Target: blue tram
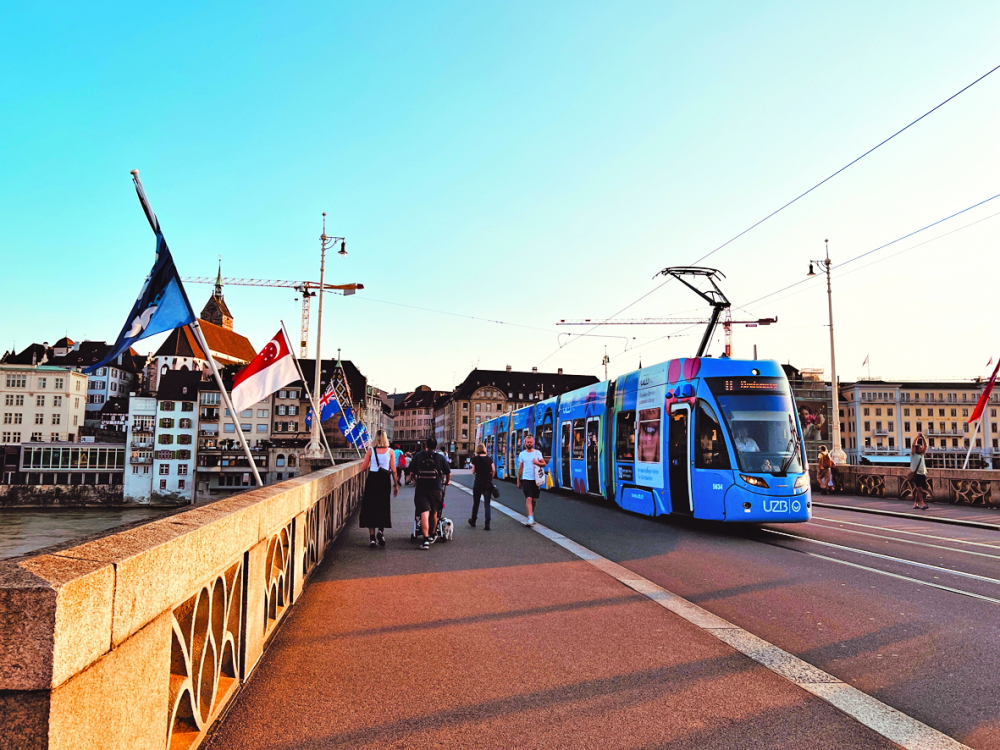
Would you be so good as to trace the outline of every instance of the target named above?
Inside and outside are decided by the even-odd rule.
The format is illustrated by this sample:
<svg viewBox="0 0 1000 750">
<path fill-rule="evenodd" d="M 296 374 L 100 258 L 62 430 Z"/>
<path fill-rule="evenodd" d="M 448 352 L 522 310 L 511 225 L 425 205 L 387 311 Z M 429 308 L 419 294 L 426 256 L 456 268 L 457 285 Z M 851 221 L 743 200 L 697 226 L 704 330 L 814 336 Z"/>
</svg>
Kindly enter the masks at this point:
<svg viewBox="0 0 1000 750">
<path fill-rule="evenodd" d="M 493 419 L 479 426 L 477 436 L 496 463 L 498 478 L 513 478 L 517 453 L 522 449 L 524 436 L 531 433 L 547 461 L 546 487 L 605 497 L 626 510 L 650 516 L 681 514 L 701 519 L 750 522 L 796 522 L 809 520 L 811 513 L 810 487 L 800 429 L 788 381 L 777 362 L 703 358 L 673 360 L 579 389 Z"/>
</svg>

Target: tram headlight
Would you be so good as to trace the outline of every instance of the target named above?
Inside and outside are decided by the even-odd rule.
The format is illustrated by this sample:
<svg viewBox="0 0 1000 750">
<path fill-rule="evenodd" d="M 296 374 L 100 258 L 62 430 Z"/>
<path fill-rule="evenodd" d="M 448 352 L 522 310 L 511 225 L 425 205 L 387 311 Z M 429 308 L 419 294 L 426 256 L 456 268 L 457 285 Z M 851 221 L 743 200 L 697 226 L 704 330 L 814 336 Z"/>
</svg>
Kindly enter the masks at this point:
<svg viewBox="0 0 1000 750">
<path fill-rule="evenodd" d="M 809 487 L 810 483 L 810 479 L 808 475 L 803 475 L 795 480 L 794 487 L 796 489 L 805 488 Z"/>
<path fill-rule="evenodd" d="M 756 477 L 742 474 L 740 474 L 741 479 L 743 479 L 748 485 L 764 488 L 768 488 L 769 486 L 766 481 L 766 480 L 760 477 Z"/>
</svg>

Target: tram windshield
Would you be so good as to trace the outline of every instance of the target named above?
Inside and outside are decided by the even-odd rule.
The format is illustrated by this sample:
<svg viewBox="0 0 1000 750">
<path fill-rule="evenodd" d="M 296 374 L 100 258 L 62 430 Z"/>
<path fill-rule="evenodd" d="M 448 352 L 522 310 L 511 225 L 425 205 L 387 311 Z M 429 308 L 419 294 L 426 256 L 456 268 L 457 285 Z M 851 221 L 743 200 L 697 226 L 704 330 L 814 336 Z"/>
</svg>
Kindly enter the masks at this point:
<svg viewBox="0 0 1000 750">
<path fill-rule="evenodd" d="M 784 472 L 803 473 L 800 443 L 793 411 L 793 406 L 786 382 L 778 378 L 709 378 L 709 385 L 715 395 L 729 431 L 739 467 L 743 472 L 780 474 Z"/>
</svg>

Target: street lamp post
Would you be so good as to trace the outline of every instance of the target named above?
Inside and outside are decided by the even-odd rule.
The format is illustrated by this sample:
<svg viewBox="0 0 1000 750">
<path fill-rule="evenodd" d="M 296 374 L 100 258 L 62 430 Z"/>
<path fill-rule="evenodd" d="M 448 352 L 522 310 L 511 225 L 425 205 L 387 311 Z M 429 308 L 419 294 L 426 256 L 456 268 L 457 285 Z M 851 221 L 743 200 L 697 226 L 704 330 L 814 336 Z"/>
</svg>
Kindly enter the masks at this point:
<svg viewBox="0 0 1000 750">
<path fill-rule="evenodd" d="M 832 424 L 831 428 L 832 446 L 830 452 L 831 459 L 838 464 L 847 464 L 847 456 L 841 445 L 839 397 L 839 383 L 837 378 L 834 337 L 834 324 L 832 303 L 831 270 L 831 261 L 829 255 L 828 240 L 825 240 L 826 259 L 810 261 L 808 276 L 816 276 L 813 264 L 819 264 L 824 270 L 826 275 L 828 296 L 829 322 L 831 364 L 832 400 L 833 400 L 832 413 L 830 417 Z"/>
<path fill-rule="evenodd" d="M 321 242 L 321 261 L 319 287 L 317 291 L 319 297 L 314 386 L 314 398 L 318 406 L 321 395 L 321 352 L 325 271 L 325 261 L 326 251 L 334 247 L 336 242 L 340 243 L 339 255 L 346 255 L 346 240 L 342 237 L 330 237 L 326 235 L 325 225 L 327 213 L 323 212 L 323 231 L 320 238 Z M 303 455 L 308 458 L 322 458 L 326 456 L 321 437 L 321 414 L 314 411 L 309 442 Z"/>
</svg>

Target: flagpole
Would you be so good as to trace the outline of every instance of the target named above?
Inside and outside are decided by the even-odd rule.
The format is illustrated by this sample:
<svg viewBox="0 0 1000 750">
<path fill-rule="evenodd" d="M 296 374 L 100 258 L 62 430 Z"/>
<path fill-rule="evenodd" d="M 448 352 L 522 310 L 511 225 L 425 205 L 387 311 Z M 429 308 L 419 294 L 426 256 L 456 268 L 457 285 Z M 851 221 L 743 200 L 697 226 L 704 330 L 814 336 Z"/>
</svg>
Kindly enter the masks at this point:
<svg viewBox="0 0 1000 750">
<path fill-rule="evenodd" d="M 236 413 L 198 321 L 191 305 L 179 276 L 177 280 L 178 287 L 188 309 L 194 320 L 188 325 L 195 334 L 199 344 L 202 348 L 218 385 L 227 408 L 228 408 L 241 444 L 248 459 L 251 470 L 259 488 L 264 486 L 247 442 L 240 426 Z M 163 239 L 162 232 L 157 217 L 152 209 L 143 187 L 138 170 L 130 170 L 142 206 L 151 227 L 159 239 Z"/>
<path fill-rule="evenodd" d="M 248 459 L 250 467 L 259 488 L 264 486 L 248 443 L 239 423 L 239 419 L 226 388 L 199 323 L 197 318 L 193 323 L 189 324 L 205 354 L 211 370 L 220 389 L 225 405 L 229 412 L 241 445 Z"/>
<path fill-rule="evenodd" d="M 985 408 L 984 413 L 977 422 L 977 427 L 972 437 L 963 466 L 963 470 L 967 470 L 971 452 L 983 421 L 985 417 Z"/>
<path fill-rule="evenodd" d="M 309 400 L 313 411 L 313 420 L 321 420 L 321 412 L 315 399 L 311 393 L 306 379 L 296 356 L 289 346 L 292 357 L 303 383 L 304 389 Z M 322 427 L 322 422 L 320 421 L 320 433 L 322 441 L 325 446 L 331 462 L 335 463 L 331 448 Z M 286 341 L 290 341 L 285 322 L 281 320 L 281 325 Z"/>
</svg>

